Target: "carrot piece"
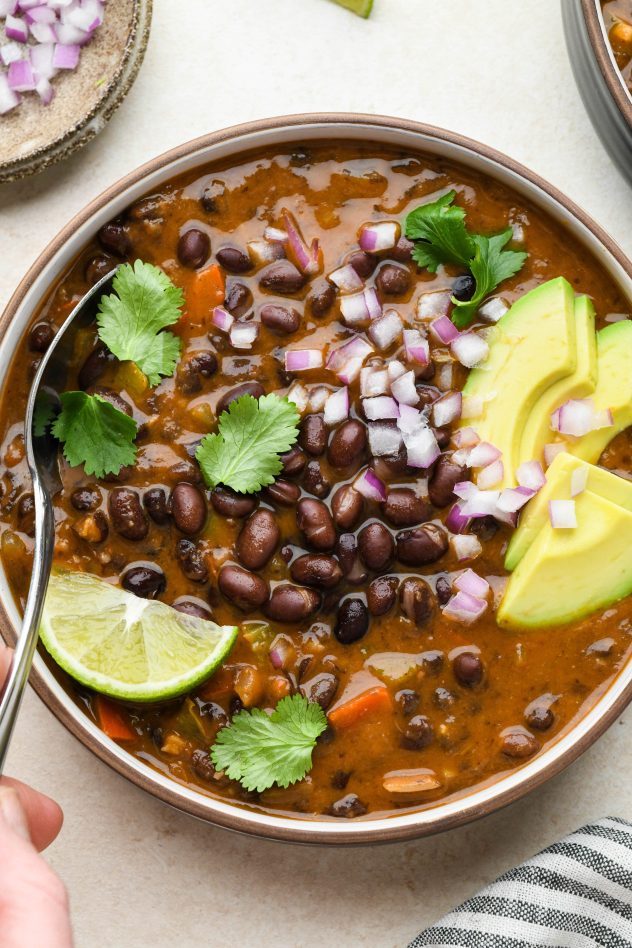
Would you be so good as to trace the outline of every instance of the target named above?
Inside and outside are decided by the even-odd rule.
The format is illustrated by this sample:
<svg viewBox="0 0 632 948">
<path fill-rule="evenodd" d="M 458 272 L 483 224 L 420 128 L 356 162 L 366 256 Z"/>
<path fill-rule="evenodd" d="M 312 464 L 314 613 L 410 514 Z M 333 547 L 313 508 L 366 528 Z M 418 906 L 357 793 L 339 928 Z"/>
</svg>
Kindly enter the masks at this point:
<svg viewBox="0 0 632 948">
<path fill-rule="evenodd" d="M 335 707 L 328 715 L 330 723 L 336 728 L 344 728 L 354 725 L 366 715 L 392 709 L 391 697 L 387 687 L 382 685 L 371 688 L 355 696 L 348 701 Z"/>
<path fill-rule="evenodd" d="M 127 741 L 134 740 L 137 736 L 125 719 L 122 710 L 109 700 L 102 696 L 97 696 L 95 702 L 98 720 L 101 728 L 107 736 L 116 741 Z"/>
<path fill-rule="evenodd" d="M 217 263 L 197 273 L 186 294 L 186 313 L 193 322 L 202 322 L 208 317 L 214 307 L 223 303 L 225 296 L 225 281 L 223 273 Z"/>
</svg>

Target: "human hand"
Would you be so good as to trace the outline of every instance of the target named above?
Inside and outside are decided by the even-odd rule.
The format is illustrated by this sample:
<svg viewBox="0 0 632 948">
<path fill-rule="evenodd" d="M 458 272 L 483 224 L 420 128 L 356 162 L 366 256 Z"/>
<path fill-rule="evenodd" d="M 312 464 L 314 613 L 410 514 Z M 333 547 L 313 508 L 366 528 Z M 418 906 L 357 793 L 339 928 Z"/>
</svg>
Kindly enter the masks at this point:
<svg viewBox="0 0 632 948">
<path fill-rule="evenodd" d="M 66 892 L 61 881 L 37 852 L 51 843 L 60 830 L 63 819 L 62 810 L 52 799 L 11 778 L 1 778 L 0 783 L 0 947 L 8 948 L 72 948 L 72 938 Z M 11 652 L 0 643 L 0 683 L 6 677 L 11 659 Z"/>
</svg>

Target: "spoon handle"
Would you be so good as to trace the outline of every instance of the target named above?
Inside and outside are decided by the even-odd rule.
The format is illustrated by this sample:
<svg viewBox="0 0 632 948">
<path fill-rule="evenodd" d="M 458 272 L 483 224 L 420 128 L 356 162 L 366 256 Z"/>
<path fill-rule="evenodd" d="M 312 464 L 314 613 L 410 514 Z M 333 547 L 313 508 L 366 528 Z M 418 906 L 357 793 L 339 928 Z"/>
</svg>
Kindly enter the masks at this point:
<svg viewBox="0 0 632 948">
<path fill-rule="evenodd" d="M 54 546 L 54 514 L 50 499 L 38 476 L 34 476 L 33 483 L 36 522 L 33 570 L 20 634 L 18 638 L 11 666 L 3 686 L 0 682 L 0 773 L 1 775 L 16 719 L 30 671 L 38 639 L 40 621 L 53 558 Z"/>
</svg>

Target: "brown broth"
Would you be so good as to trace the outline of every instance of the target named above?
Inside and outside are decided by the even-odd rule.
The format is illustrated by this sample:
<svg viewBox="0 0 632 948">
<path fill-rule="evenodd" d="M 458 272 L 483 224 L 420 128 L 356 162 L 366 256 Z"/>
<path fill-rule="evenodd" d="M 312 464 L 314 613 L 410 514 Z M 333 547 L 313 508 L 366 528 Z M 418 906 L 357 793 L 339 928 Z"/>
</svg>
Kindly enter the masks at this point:
<svg viewBox="0 0 632 948">
<path fill-rule="evenodd" d="M 620 69 L 624 80 L 628 88 L 632 91 L 632 0 L 602 0 L 602 11 L 606 28 L 616 62 Z"/>
</svg>

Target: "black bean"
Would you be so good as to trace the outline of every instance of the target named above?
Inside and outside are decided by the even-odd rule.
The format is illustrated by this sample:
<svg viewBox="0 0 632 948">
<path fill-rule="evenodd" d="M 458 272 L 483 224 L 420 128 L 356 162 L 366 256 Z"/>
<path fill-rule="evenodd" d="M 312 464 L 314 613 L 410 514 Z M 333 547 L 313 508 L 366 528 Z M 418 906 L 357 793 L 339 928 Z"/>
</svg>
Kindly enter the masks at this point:
<svg viewBox="0 0 632 948">
<path fill-rule="evenodd" d="M 425 625 L 431 617 L 434 609 L 434 599 L 429 585 L 419 577 L 407 577 L 402 582 L 399 588 L 399 600 L 401 609 L 405 616 L 419 628 Z"/>
<path fill-rule="evenodd" d="M 115 361 L 115 357 L 102 342 L 98 342 L 94 349 L 86 359 L 78 375 L 79 387 L 84 391 L 94 385 L 104 372 L 108 365 Z"/>
<path fill-rule="evenodd" d="M 492 515 L 487 516 L 474 519 L 469 529 L 471 533 L 475 534 L 482 542 L 487 542 L 493 538 L 499 529 L 499 524 Z"/>
<path fill-rule="evenodd" d="M 43 353 L 48 349 L 55 336 L 55 329 L 50 323 L 44 322 L 39 322 L 30 330 L 29 337 L 29 347 L 31 351 Z"/>
<path fill-rule="evenodd" d="M 333 548 L 336 540 L 336 531 L 331 515 L 327 507 L 319 500 L 304 498 L 299 503 L 297 509 L 297 525 L 305 536 L 308 543 L 317 550 L 327 552 Z"/>
<path fill-rule="evenodd" d="M 76 488 L 71 495 L 70 499 L 72 505 L 76 510 L 83 511 L 92 511 L 101 505 L 101 493 L 97 487 L 93 485 L 87 485 L 87 486 Z"/>
<path fill-rule="evenodd" d="M 21 496 L 17 504 L 18 525 L 20 530 L 30 536 L 33 536 L 35 531 L 35 505 L 33 493 L 26 493 Z"/>
<path fill-rule="evenodd" d="M 405 473 L 408 467 L 407 462 L 407 453 L 403 444 L 399 451 L 396 455 L 390 455 L 374 458 L 373 463 L 374 470 L 378 477 L 383 479 L 396 478 Z"/>
<path fill-rule="evenodd" d="M 325 672 L 317 675 L 313 678 L 303 683 L 300 690 L 307 700 L 313 703 L 318 703 L 325 711 L 332 704 L 339 686 L 339 682 L 337 676 L 331 673 Z"/>
<path fill-rule="evenodd" d="M 196 485 L 186 482 L 180 482 L 173 488 L 170 499 L 169 506 L 176 527 L 182 532 L 188 535 L 193 535 L 201 531 L 206 521 L 207 511 L 205 497 Z"/>
<path fill-rule="evenodd" d="M 336 468 L 343 468 L 348 467 L 358 461 L 365 449 L 367 440 L 366 426 L 360 421 L 355 419 L 349 419 L 338 427 L 331 440 L 328 451 L 329 462 Z"/>
<path fill-rule="evenodd" d="M 476 289 L 476 282 L 471 274 L 467 274 L 456 277 L 452 285 L 452 295 L 458 300 L 462 302 L 467 302 L 471 299 Z"/>
<path fill-rule="evenodd" d="M 137 201 L 128 209 L 127 214 L 128 218 L 135 221 L 149 221 L 156 222 L 161 221 L 163 209 L 163 199 L 161 195 L 157 194 L 148 196 Z"/>
<path fill-rule="evenodd" d="M 169 519 L 167 496 L 165 489 L 157 486 L 146 489 L 143 494 L 143 504 L 150 518 L 156 523 L 163 526 Z"/>
<path fill-rule="evenodd" d="M 449 578 L 445 576 L 439 576 L 436 581 L 435 586 L 435 591 L 438 603 L 442 606 L 446 604 L 452 596 L 452 587 Z"/>
<path fill-rule="evenodd" d="M 428 523 L 416 528 L 400 532 L 396 537 L 397 555 L 401 562 L 411 566 L 422 566 L 435 562 L 441 558 L 448 549 L 448 539 L 444 530 L 432 523 Z"/>
<path fill-rule="evenodd" d="M 89 286 L 93 286 L 113 270 L 115 269 L 116 263 L 110 258 L 102 254 L 98 254 L 89 260 L 86 266 L 84 273 L 85 279 Z"/>
<path fill-rule="evenodd" d="M 337 489 L 332 498 L 331 503 L 333 518 L 337 527 L 346 531 L 353 529 L 362 515 L 364 506 L 364 500 L 361 494 L 350 485 L 346 484 Z"/>
<path fill-rule="evenodd" d="M 208 750 L 202 749 L 196 749 L 191 756 L 191 764 L 194 771 L 199 778 L 214 785 L 222 785 L 223 781 L 219 779 L 215 767 L 210 757 Z"/>
<path fill-rule="evenodd" d="M 283 473 L 288 476 L 294 476 L 302 472 L 306 463 L 306 459 L 305 455 L 300 448 L 295 446 L 280 456 L 283 467 Z"/>
<path fill-rule="evenodd" d="M 269 587 L 267 582 L 261 577 L 237 566 L 226 565 L 221 568 L 218 578 L 218 586 L 223 595 L 229 599 L 244 611 L 250 611 L 261 606 L 267 601 L 269 594 Z"/>
<path fill-rule="evenodd" d="M 288 584 L 280 584 L 273 589 L 269 600 L 264 607 L 264 612 L 267 617 L 275 621 L 291 623 L 300 622 L 316 611 L 320 604 L 320 594 L 314 590 Z"/>
<path fill-rule="evenodd" d="M 139 493 L 131 488 L 123 487 L 115 487 L 110 491 L 108 499 L 108 508 L 111 522 L 116 532 L 127 539 L 135 541 L 144 539 L 148 532 L 148 522 L 141 505 Z"/>
<path fill-rule="evenodd" d="M 436 706 L 442 709 L 445 709 L 453 707 L 457 700 L 457 695 L 443 687 L 438 687 L 433 694 L 433 701 Z"/>
<path fill-rule="evenodd" d="M 308 309 L 315 318 L 320 318 L 326 315 L 331 308 L 336 298 L 336 287 L 324 278 L 313 282 L 310 292 L 307 298 Z"/>
<path fill-rule="evenodd" d="M 276 304 L 270 303 L 264 305 L 261 309 L 259 314 L 262 323 L 271 331 L 278 335 L 289 335 L 297 331 L 300 325 L 301 318 L 299 313 L 296 309 Z"/>
<path fill-rule="evenodd" d="M 513 759 L 525 759 L 531 756 L 539 750 L 539 743 L 531 733 L 521 726 L 508 728 L 500 735 L 501 747 L 502 753 Z"/>
<path fill-rule="evenodd" d="M 366 280 L 373 273 L 378 262 L 378 258 L 374 255 L 360 250 L 350 253 L 345 262 L 347 265 L 351 265 L 361 279 Z"/>
<path fill-rule="evenodd" d="M 179 236 L 177 247 L 177 255 L 179 260 L 182 265 L 192 269 L 197 269 L 204 265 L 208 259 L 210 252 L 210 238 L 206 232 L 197 228 L 190 228 Z"/>
<path fill-rule="evenodd" d="M 432 515 L 431 509 L 427 502 L 411 488 L 390 488 L 383 508 L 385 518 L 393 525 L 397 527 L 409 527 L 428 521 Z"/>
<path fill-rule="evenodd" d="M 144 565 L 131 566 L 124 572 L 121 578 L 121 584 L 124 589 L 141 598 L 152 599 L 166 589 L 166 579 L 162 570 L 156 566 L 149 566 Z"/>
<path fill-rule="evenodd" d="M 453 671 L 457 681 L 461 684 L 469 686 L 478 684 L 482 681 L 484 672 L 483 664 L 479 656 L 473 652 L 465 651 L 456 655 L 452 663 Z"/>
<path fill-rule="evenodd" d="M 104 225 L 98 232 L 97 237 L 102 247 L 107 251 L 122 259 L 128 256 L 132 248 L 131 241 L 124 224 L 121 221 L 115 220 Z"/>
<path fill-rule="evenodd" d="M 261 384 L 256 382 L 244 382 L 232 388 L 222 395 L 218 401 L 216 407 L 216 416 L 227 410 L 232 402 L 245 395 L 250 395 L 257 400 L 265 394 L 265 390 Z"/>
<path fill-rule="evenodd" d="M 210 213 L 214 213 L 218 211 L 222 203 L 222 199 L 226 191 L 226 186 L 221 180 L 215 179 L 210 184 L 206 185 L 199 201 L 206 212 Z"/>
<path fill-rule="evenodd" d="M 448 456 L 440 455 L 428 484 L 429 499 L 436 507 L 446 507 L 454 498 L 454 485 L 466 477 L 466 469 L 463 465 L 455 464 Z"/>
<path fill-rule="evenodd" d="M 315 459 L 309 461 L 303 474 L 302 483 L 305 491 L 321 499 L 327 496 L 331 488 L 331 484 L 329 480 L 323 473 L 320 462 Z"/>
<path fill-rule="evenodd" d="M 369 625 L 369 613 L 367 607 L 361 599 L 352 597 L 342 601 L 338 609 L 337 617 L 334 632 L 336 639 L 342 644 L 350 644 L 360 639 L 367 633 Z"/>
<path fill-rule="evenodd" d="M 424 715 L 415 715 L 409 720 L 402 739 L 402 746 L 411 750 L 419 750 L 428 746 L 432 743 L 434 736 L 434 731 L 429 718 Z"/>
<path fill-rule="evenodd" d="M 255 511 L 244 524 L 238 537 L 235 548 L 237 556 L 244 566 L 251 570 L 259 570 L 266 564 L 273 554 L 280 539 L 280 531 L 275 518 L 271 511 L 262 508 Z"/>
<path fill-rule="evenodd" d="M 546 731 L 552 726 L 555 720 L 554 714 L 549 704 L 552 696 L 543 696 L 530 703 L 525 710 L 524 715 L 525 721 L 529 727 L 539 731 Z"/>
<path fill-rule="evenodd" d="M 380 269 L 376 278 L 376 285 L 378 289 L 382 294 L 387 295 L 399 296 L 407 292 L 410 286 L 411 280 L 411 276 L 409 272 L 405 267 L 392 264 L 387 264 Z"/>
<path fill-rule="evenodd" d="M 229 285 L 224 302 L 225 307 L 230 313 L 236 317 L 244 316 L 253 305 L 253 296 L 248 286 L 241 282 L 235 281 Z"/>
<path fill-rule="evenodd" d="M 434 435 L 438 445 L 441 450 L 445 450 L 449 445 L 451 438 L 451 429 L 448 427 L 440 427 L 442 428 L 430 427 Z"/>
<path fill-rule="evenodd" d="M 264 489 L 262 493 L 266 500 L 279 506 L 291 507 L 298 502 L 301 492 L 299 487 L 294 483 L 282 478 L 278 478 L 275 482 Z"/>
<path fill-rule="evenodd" d="M 343 533 L 336 539 L 335 551 L 341 566 L 344 575 L 347 580 L 355 584 L 360 584 L 365 582 L 368 576 L 368 572 L 361 562 L 358 552 L 357 541 L 353 533 Z"/>
<path fill-rule="evenodd" d="M 395 694 L 395 702 L 399 710 L 403 714 L 408 716 L 414 713 L 418 708 L 420 701 L 420 695 L 415 691 L 411 689 L 402 689 Z"/>
<path fill-rule="evenodd" d="M 214 375 L 218 367 L 217 357 L 213 352 L 207 350 L 196 353 L 179 363 L 176 375 L 176 387 L 185 394 L 194 394 L 202 389 L 202 378 L 209 378 Z"/>
<path fill-rule="evenodd" d="M 392 607 L 396 599 L 399 582 L 398 578 L 394 576 L 382 576 L 373 580 L 370 584 L 367 590 L 367 603 L 370 614 L 376 616 L 386 614 Z"/>
<path fill-rule="evenodd" d="M 278 260 L 268 265 L 261 273 L 259 277 L 259 284 L 261 288 L 284 295 L 297 293 L 304 285 L 307 279 L 289 260 Z"/>
<path fill-rule="evenodd" d="M 321 456 L 325 451 L 327 444 L 327 429 L 322 414 L 308 414 L 302 420 L 299 426 L 298 444 L 309 454 L 316 457 Z"/>
<path fill-rule="evenodd" d="M 216 253 L 216 259 L 224 269 L 231 273 L 238 274 L 245 273 L 253 268 L 253 264 L 248 254 L 240 248 L 232 246 L 226 246 L 219 249 Z"/>
<path fill-rule="evenodd" d="M 208 579 L 208 567 L 203 553 L 195 542 L 185 538 L 181 538 L 176 545 L 176 556 L 183 573 L 189 579 L 194 582 L 203 583 Z"/>
<path fill-rule="evenodd" d="M 201 619 L 208 620 L 212 620 L 212 613 L 204 604 L 197 600 L 186 597 L 181 597 L 172 603 L 172 608 L 184 614 L 196 617 Z"/>
<path fill-rule="evenodd" d="M 375 522 L 367 525 L 360 532 L 358 536 L 358 548 L 360 557 L 366 566 L 375 571 L 382 571 L 388 568 L 393 558 L 395 550 L 395 545 L 391 534 L 383 524 Z"/>
<path fill-rule="evenodd" d="M 210 498 L 212 506 L 217 512 L 223 516 L 234 519 L 239 519 L 250 515 L 256 507 L 258 502 L 256 497 L 240 494 L 227 487 L 222 486 L 218 486 L 211 493 Z"/>
<path fill-rule="evenodd" d="M 133 410 L 130 404 L 123 396 L 109 388 L 102 386 L 90 386 L 87 393 L 91 395 L 96 395 L 108 402 L 119 411 L 131 417 L 133 414 Z"/>
<path fill-rule="evenodd" d="M 334 588 L 342 578 L 342 569 L 334 557 L 324 554 L 304 554 L 296 559 L 292 564 L 290 571 L 292 579 L 299 584 L 326 589 Z"/>
<path fill-rule="evenodd" d="M 412 254 L 414 247 L 414 243 L 406 238 L 406 237 L 401 236 L 395 247 L 390 250 L 388 254 L 391 258 L 401 263 L 409 263 L 412 259 Z"/>
<path fill-rule="evenodd" d="M 335 817 L 342 818 L 351 818 L 364 815 L 367 811 L 366 807 L 356 794 L 350 793 L 335 802 L 330 809 L 330 814 Z"/>
</svg>

